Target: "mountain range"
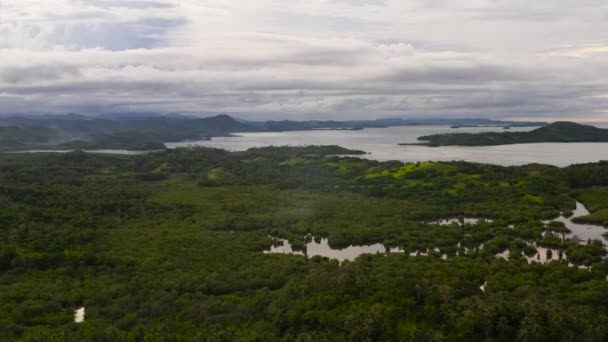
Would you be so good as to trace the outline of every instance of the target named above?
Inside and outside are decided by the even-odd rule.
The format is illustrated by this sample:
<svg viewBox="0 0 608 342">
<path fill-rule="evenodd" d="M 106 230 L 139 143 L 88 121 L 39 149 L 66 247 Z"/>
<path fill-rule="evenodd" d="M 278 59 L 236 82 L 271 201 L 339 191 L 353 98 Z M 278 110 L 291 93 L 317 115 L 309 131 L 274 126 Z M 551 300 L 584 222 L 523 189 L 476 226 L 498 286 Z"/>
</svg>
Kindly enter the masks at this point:
<svg viewBox="0 0 608 342">
<path fill-rule="evenodd" d="M 0 119 L 0 149 L 5 151 L 12 150 L 39 149 L 118 149 L 141 150 L 164 149 L 164 142 L 208 139 L 240 132 L 293 131 L 323 129 L 353 129 L 375 128 L 396 126 L 435 125 L 492 126 L 543 126 L 545 122 L 523 122 L 480 119 L 391 119 L 336 121 L 288 121 L 249 121 L 239 120 L 227 115 L 221 115 L 205 118 L 200 118 L 177 114 L 162 115 L 134 114 L 111 114 L 94 117 L 72 114 L 65 115 L 31 116 L 13 116 Z"/>
</svg>

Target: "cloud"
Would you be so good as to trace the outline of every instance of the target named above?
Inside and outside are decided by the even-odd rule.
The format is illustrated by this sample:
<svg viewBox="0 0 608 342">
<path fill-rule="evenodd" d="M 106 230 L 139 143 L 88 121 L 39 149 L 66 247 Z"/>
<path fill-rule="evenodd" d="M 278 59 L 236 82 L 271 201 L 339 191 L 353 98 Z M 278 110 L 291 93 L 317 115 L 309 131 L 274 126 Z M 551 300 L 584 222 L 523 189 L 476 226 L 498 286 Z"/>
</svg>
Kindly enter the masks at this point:
<svg viewBox="0 0 608 342">
<path fill-rule="evenodd" d="M 232 113 L 245 118 L 353 118 L 442 116 L 588 118 L 606 119 L 608 83 L 604 76 L 608 71 L 608 26 L 604 19 L 608 4 L 593 0 L 557 0 L 549 4 L 515 0 L 510 2 L 453 0 L 411 1 L 311 0 L 307 1 L 181 0 L 135 1 L 7 0 L 0 3 L 0 114 L 78 112 L 88 114 L 117 111 L 181 112 L 196 114 Z"/>
<path fill-rule="evenodd" d="M 586 46 L 580 47 L 559 49 L 554 51 L 547 53 L 552 56 L 578 57 L 586 57 L 597 54 L 608 54 L 608 45 L 596 45 L 594 46 Z"/>
<path fill-rule="evenodd" d="M 56 81 L 64 77 L 78 77 L 80 74 L 79 69 L 73 66 L 59 65 L 48 66 L 44 65 L 38 66 L 16 67 L 4 68 L 0 74 L 0 80 L 6 83 L 11 84 L 30 82 L 34 82 L 42 80 L 51 81 Z"/>
</svg>

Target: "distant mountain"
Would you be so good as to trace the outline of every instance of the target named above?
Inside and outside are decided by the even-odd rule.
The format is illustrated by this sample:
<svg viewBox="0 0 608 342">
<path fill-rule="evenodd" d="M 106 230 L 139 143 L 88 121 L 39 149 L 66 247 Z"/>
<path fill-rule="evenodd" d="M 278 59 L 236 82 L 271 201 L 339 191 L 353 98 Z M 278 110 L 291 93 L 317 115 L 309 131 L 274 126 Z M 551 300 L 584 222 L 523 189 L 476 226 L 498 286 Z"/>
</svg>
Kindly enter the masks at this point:
<svg viewBox="0 0 608 342">
<path fill-rule="evenodd" d="M 403 119 L 398 118 L 394 119 L 381 119 L 373 120 L 351 121 L 270 121 L 251 124 L 270 131 L 289 131 L 302 130 L 325 129 L 371 128 L 378 128 L 396 126 L 448 125 L 462 126 L 469 126 L 516 127 L 533 127 L 546 126 L 547 122 L 530 122 L 506 121 L 483 119 L 454 119 L 440 118 L 418 119 Z"/>
<path fill-rule="evenodd" d="M 30 144 L 43 144 L 47 143 L 55 136 L 55 132 L 51 129 L 47 127 L 37 125 L 33 126 L 26 127 L 10 126 L 0 126 L 0 146 L 5 146 L 10 149 L 19 149 Z"/>
<path fill-rule="evenodd" d="M 472 118 L 456 119 L 450 118 L 422 118 L 420 119 L 378 119 L 373 122 L 381 125 L 394 126 L 410 126 L 431 125 L 466 126 L 470 127 L 479 126 L 506 127 L 534 127 L 545 126 L 549 123 L 545 122 L 511 121 L 495 120 L 490 119 Z"/>
<path fill-rule="evenodd" d="M 121 120 L 127 118 L 132 118 L 130 119 L 138 118 L 143 119 L 156 117 L 157 118 L 161 117 L 165 118 L 186 119 L 193 119 L 197 118 L 196 116 L 184 114 L 176 113 L 153 113 L 137 112 L 132 113 L 111 113 L 103 114 L 96 117 L 107 119 L 116 120 Z"/>
<path fill-rule="evenodd" d="M 603 129 L 592 126 L 579 124 L 572 122 L 556 122 L 547 126 L 539 128 L 529 132 L 505 132 L 501 133 L 491 132 L 477 133 L 473 134 L 469 133 L 458 133 L 442 134 L 419 137 L 418 140 L 423 141 L 422 145 L 433 146 L 449 146 L 453 145 L 466 146 L 488 146 L 512 144 L 553 142 L 608 142 L 608 129 Z"/>
<path fill-rule="evenodd" d="M 228 115 L 222 115 L 206 118 L 191 118 L 180 116 L 173 116 L 169 117 L 136 115 L 132 116 L 119 116 L 91 117 L 76 115 L 65 116 L 11 117 L 0 120 L 0 150 L 47 149 L 130 149 L 135 150 L 164 149 L 164 143 L 169 141 L 198 140 L 221 136 L 226 136 L 235 132 L 242 132 L 261 131 L 259 127 L 237 121 Z"/>
<path fill-rule="evenodd" d="M 501 126 L 544 125 L 544 123 L 536 123 L 501 121 L 481 119 L 387 119 L 360 121 L 321 121 L 317 120 L 307 121 L 276 121 L 258 122 L 239 120 L 227 115 L 221 115 L 205 118 L 201 118 L 175 114 L 160 115 L 141 113 L 114 113 L 95 117 L 76 114 L 36 116 L 13 116 L 0 119 L 0 127 L 6 127 L 0 134 L 0 150 L 47 149 L 163 149 L 165 142 L 208 139 L 240 132 L 294 131 L 323 129 L 348 130 L 394 126 L 427 125 L 484 125 Z"/>
<path fill-rule="evenodd" d="M 239 121 L 227 115 L 220 115 L 201 119 L 194 119 L 183 123 L 184 129 L 191 127 L 196 131 L 205 133 L 210 136 L 224 135 L 228 133 L 241 132 L 246 132 L 259 131 L 259 128 L 252 124 Z"/>
</svg>

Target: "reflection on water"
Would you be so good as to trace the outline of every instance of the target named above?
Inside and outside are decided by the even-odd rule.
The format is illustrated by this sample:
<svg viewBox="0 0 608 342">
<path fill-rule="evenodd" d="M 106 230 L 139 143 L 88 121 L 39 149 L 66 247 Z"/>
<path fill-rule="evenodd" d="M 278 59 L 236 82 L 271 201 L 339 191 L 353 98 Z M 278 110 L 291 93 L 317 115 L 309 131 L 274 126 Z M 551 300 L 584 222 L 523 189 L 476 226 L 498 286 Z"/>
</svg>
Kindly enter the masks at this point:
<svg viewBox="0 0 608 342">
<path fill-rule="evenodd" d="M 436 221 L 431 222 L 431 224 L 434 224 L 444 226 L 450 226 L 453 224 L 457 224 L 461 226 L 464 225 L 476 225 L 481 221 L 491 223 L 494 221 L 493 220 L 485 218 L 482 219 L 478 218 L 452 218 L 448 219 L 443 219 Z"/>
<path fill-rule="evenodd" d="M 304 253 L 300 251 L 293 251 L 291 244 L 286 240 L 281 240 L 281 244 L 279 245 L 272 245 L 269 251 L 265 251 L 264 253 L 268 253 L 289 254 L 300 255 L 304 255 Z"/>
<path fill-rule="evenodd" d="M 530 256 L 525 256 L 529 263 L 535 263 L 533 262 L 544 264 L 553 261 L 561 261 L 567 259 L 566 253 L 560 250 L 541 247 L 536 247 L 537 251 L 536 255 Z"/>
<path fill-rule="evenodd" d="M 280 254 L 290 254 L 311 257 L 317 256 L 326 257 L 330 259 L 335 259 L 342 263 L 344 260 L 353 261 L 359 256 L 365 254 L 404 254 L 405 252 L 401 247 L 388 248 L 379 243 L 370 245 L 358 246 L 352 246 L 342 249 L 334 249 L 330 247 L 328 239 L 324 238 L 317 242 L 313 239 L 307 243 L 305 252 L 299 251 L 294 251 L 291 244 L 287 240 L 279 239 L 280 243 L 272 246 L 269 250 L 263 252 L 269 254 L 277 253 Z M 436 247 L 432 249 L 413 251 L 409 252 L 409 256 L 427 256 L 433 251 L 437 256 L 441 253 L 440 249 Z M 444 261 L 449 258 L 444 254 L 440 256 Z"/>
<path fill-rule="evenodd" d="M 305 255 L 309 257 L 317 256 L 326 257 L 331 259 L 335 259 L 341 262 L 346 260 L 353 261 L 359 256 L 363 254 L 368 254 L 387 253 L 387 249 L 381 244 L 376 244 L 364 246 L 350 246 L 344 249 L 332 249 L 329 245 L 328 239 L 324 238 L 317 243 L 313 238 L 306 246 L 306 254 L 300 251 L 293 251 L 291 244 L 287 240 L 282 240 L 280 245 L 271 247 L 270 251 L 265 251 L 265 253 L 276 253 L 300 255 Z M 389 249 L 388 253 L 396 253 L 403 252 L 398 249 Z"/>
<path fill-rule="evenodd" d="M 524 256 L 529 263 L 534 263 L 545 264 L 553 261 L 564 262 L 568 261 L 566 252 L 556 249 L 546 248 L 542 247 L 538 247 L 535 243 L 530 243 L 537 249 L 537 253 L 531 256 Z M 494 256 L 506 260 L 510 260 L 510 250 L 506 250 Z M 577 267 L 583 269 L 589 270 L 592 269 L 588 266 L 580 265 L 576 265 L 572 263 L 568 262 L 568 267 Z"/>
<path fill-rule="evenodd" d="M 353 261 L 362 254 L 382 254 L 405 253 L 401 247 L 388 248 L 379 243 L 361 246 L 352 246 L 342 249 L 334 249 L 330 247 L 328 239 L 324 238 L 318 242 L 313 238 L 306 246 L 305 251 L 294 251 L 291 244 L 286 240 L 279 239 L 280 243 L 273 246 L 266 253 L 275 253 L 301 255 L 309 257 L 318 256 L 335 259 L 341 262 L 346 260 Z M 576 209 L 571 217 L 567 218 L 562 215 L 556 220 L 564 223 L 572 232 L 564 235 L 571 239 L 586 243 L 588 239 L 598 239 L 606 244 L 606 239 L 602 234 L 607 230 L 602 227 L 571 222 L 573 218 L 589 215 L 589 212 L 582 203 L 576 201 Z M 537 252 L 531 256 L 524 256 L 529 263 L 540 263 L 544 264 L 553 261 L 567 261 L 567 255 L 564 251 L 537 246 L 533 241 L 527 244 L 534 246 Z M 441 225 L 466 224 L 476 225 L 481 221 L 493 222 L 488 219 L 467 218 L 443 219 L 432 223 Z M 409 256 L 426 256 L 433 252 L 437 255 L 441 254 L 440 249 L 436 247 L 430 250 L 410 251 Z M 494 256 L 507 260 L 510 260 L 510 251 L 506 250 Z M 460 254 L 461 245 L 459 241 L 457 247 L 456 256 Z M 464 247 L 464 255 L 469 254 L 470 250 Z M 485 246 L 482 244 L 475 249 L 482 250 Z M 440 258 L 447 260 L 447 255 L 443 254 Z M 545 225 L 551 221 L 544 221 Z"/>
<path fill-rule="evenodd" d="M 589 239 L 602 241 L 603 245 L 607 245 L 608 240 L 601 234 L 605 234 L 608 230 L 602 226 L 587 224 L 581 224 L 573 222 L 573 219 L 580 217 L 586 216 L 590 214 L 589 210 L 581 203 L 577 201 L 576 204 L 576 208 L 573 212 L 573 214 L 569 219 L 562 215 L 554 220 L 552 221 L 558 221 L 564 223 L 567 228 L 571 230 L 571 233 L 565 234 L 566 237 L 573 240 L 578 241 L 583 244 L 587 243 Z M 551 221 L 544 221 L 545 225 Z"/>
<path fill-rule="evenodd" d="M 169 148 L 192 146 L 201 146 L 221 148 L 231 151 L 242 151 L 254 147 L 290 145 L 338 145 L 348 148 L 362 150 L 371 153 L 362 157 L 381 161 L 396 160 L 407 162 L 463 160 L 467 161 L 511 166 L 536 163 L 565 166 L 577 163 L 595 162 L 608 159 L 608 143 L 543 143 L 477 147 L 455 146 L 442 147 L 406 146 L 399 146 L 400 143 L 416 143 L 419 136 L 457 132 L 472 133 L 496 131 L 503 132 L 502 128 L 490 127 L 464 127 L 456 130 L 446 126 L 407 126 L 405 127 L 371 128 L 359 131 L 336 131 L 326 130 L 283 132 L 238 133 L 238 137 L 222 137 L 214 138 L 210 141 L 206 140 L 165 144 Z M 510 131 L 528 131 L 535 128 L 514 128 Z"/>
<path fill-rule="evenodd" d="M 350 246 L 344 249 L 333 249 L 329 246 L 328 239 L 322 239 L 318 244 L 313 240 L 307 246 L 306 250 L 309 257 L 314 256 L 318 256 L 327 257 L 331 259 L 336 259 L 341 262 L 345 260 L 354 261 L 359 255 L 367 254 L 386 253 L 386 248 L 381 244 L 376 244 L 365 246 Z"/>
<path fill-rule="evenodd" d="M 319 256 L 337 260 L 341 263 L 346 260 L 353 261 L 359 256 L 365 254 L 402 254 L 406 252 L 400 247 L 388 248 L 379 243 L 370 245 L 358 246 L 352 246 L 342 249 L 334 249 L 329 246 L 328 239 L 324 238 L 317 242 L 313 239 L 306 246 L 305 251 L 294 251 L 291 245 L 287 240 L 279 239 L 280 243 L 275 244 L 268 250 L 263 252 L 266 254 L 289 254 L 309 257 Z M 536 249 L 536 253 L 530 256 L 524 255 L 523 257 L 530 263 L 536 263 L 545 264 L 554 261 L 568 261 L 568 256 L 563 250 L 541 247 L 533 242 L 527 243 Z M 442 254 L 438 247 L 431 249 L 408 252 L 411 257 L 422 256 L 427 256 L 432 252 L 436 255 L 440 256 L 443 260 L 448 260 L 447 254 Z M 508 260 L 512 257 L 508 249 L 494 255 L 494 257 Z M 471 250 L 465 247 L 463 255 L 468 255 Z M 483 249 L 484 245 L 482 244 L 474 249 L 478 251 Z M 588 267 L 579 266 L 569 263 L 569 265 L 588 269 Z M 461 249 L 461 244 L 458 242 L 457 248 Z M 460 252 L 456 251 L 456 257 Z"/>
</svg>

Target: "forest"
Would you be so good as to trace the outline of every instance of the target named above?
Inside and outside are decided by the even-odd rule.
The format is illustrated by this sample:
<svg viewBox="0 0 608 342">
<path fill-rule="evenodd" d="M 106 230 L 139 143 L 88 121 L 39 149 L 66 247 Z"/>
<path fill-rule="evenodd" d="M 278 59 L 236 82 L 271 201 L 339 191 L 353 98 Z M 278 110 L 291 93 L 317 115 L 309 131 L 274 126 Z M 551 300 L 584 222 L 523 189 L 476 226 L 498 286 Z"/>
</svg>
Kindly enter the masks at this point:
<svg viewBox="0 0 608 342">
<path fill-rule="evenodd" d="M 461 162 L 428 162 L 412 164 L 373 161 L 356 157 L 364 153 L 332 146 L 254 148 L 241 153 L 207 148 L 184 148 L 130 156 L 82 153 L 0 154 L 0 340 L 37 341 L 531 341 L 604 341 L 608 339 L 608 264 L 604 240 L 578 241 L 563 237 L 567 231 L 554 218 L 572 215 L 577 200 L 592 212 L 576 221 L 608 226 L 608 161 L 560 168 L 537 164 L 509 167 Z M 352 261 L 339 262 L 325 257 L 263 253 L 284 238 L 297 250 L 305 251 L 308 240 L 326 238 L 332 248 L 381 243 L 388 249 L 399 248 L 405 252 L 364 254 Z M 539 248 L 550 248 L 568 257 L 546 263 L 528 262 Z M 480 217 L 478 224 L 437 225 L 439 219 Z M 84 322 L 74 321 L 74 311 L 85 307 Z M 508 250 L 509 258 L 496 257 Z"/>
</svg>

